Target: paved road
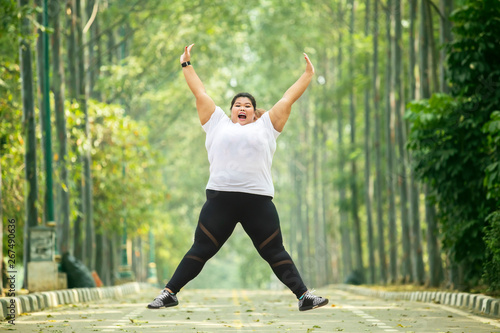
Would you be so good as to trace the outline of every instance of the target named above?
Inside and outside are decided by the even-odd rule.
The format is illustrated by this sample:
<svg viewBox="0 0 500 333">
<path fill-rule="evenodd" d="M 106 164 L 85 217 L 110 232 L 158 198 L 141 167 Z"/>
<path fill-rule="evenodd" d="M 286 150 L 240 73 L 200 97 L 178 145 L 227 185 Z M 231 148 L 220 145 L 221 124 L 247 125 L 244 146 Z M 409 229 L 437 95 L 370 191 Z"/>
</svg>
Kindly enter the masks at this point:
<svg viewBox="0 0 500 333">
<path fill-rule="evenodd" d="M 211 290 L 190 290 L 186 289 L 179 294 L 180 305 L 172 308 L 156 310 L 146 310 L 146 304 L 155 297 L 158 291 L 152 290 L 141 294 L 130 296 L 126 299 L 95 302 L 90 304 L 66 305 L 40 312 L 23 315 L 16 319 L 16 325 L 11 325 L 5 322 L 0 323 L 0 331 L 7 330 L 22 332 L 194 332 L 353 332 L 372 332 L 376 333 L 393 332 L 417 332 L 421 333 L 442 332 L 451 333 L 460 332 L 483 333 L 500 332 L 500 320 L 476 316 L 461 310 L 441 305 L 406 301 L 387 301 L 356 295 L 333 289 L 321 289 L 315 293 L 330 298 L 330 304 L 322 308 L 305 312 L 299 312 L 293 296 L 287 291 Z"/>
</svg>

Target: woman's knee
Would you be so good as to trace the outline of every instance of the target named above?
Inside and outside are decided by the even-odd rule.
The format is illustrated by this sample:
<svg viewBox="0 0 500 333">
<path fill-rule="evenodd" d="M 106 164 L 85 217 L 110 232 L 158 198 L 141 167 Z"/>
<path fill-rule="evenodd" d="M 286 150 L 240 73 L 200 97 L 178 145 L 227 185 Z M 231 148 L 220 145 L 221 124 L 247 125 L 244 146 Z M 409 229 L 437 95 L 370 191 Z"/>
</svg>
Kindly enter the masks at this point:
<svg viewBox="0 0 500 333">
<path fill-rule="evenodd" d="M 201 261 L 205 262 L 211 258 L 218 252 L 218 248 L 216 247 L 212 244 L 208 242 L 197 242 L 195 241 L 189 251 L 187 252 L 185 257 L 194 259 L 195 260 Z"/>
</svg>

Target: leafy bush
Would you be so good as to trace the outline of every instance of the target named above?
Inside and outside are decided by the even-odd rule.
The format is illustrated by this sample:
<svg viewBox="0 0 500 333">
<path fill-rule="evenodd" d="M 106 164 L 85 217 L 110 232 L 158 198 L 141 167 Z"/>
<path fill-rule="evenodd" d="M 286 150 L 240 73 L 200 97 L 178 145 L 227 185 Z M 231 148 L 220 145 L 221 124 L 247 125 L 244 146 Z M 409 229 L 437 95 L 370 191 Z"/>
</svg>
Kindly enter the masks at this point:
<svg viewBox="0 0 500 333">
<path fill-rule="evenodd" d="M 433 197 L 439 209 L 439 221 L 444 249 L 451 255 L 450 259 L 461 266 L 465 272 L 461 287 L 466 289 L 480 283 L 484 274 L 492 287 L 497 286 L 499 277 L 498 262 L 498 239 L 500 234 L 493 222 L 499 220 L 492 213 L 498 209 L 500 171 L 498 146 L 500 142 L 498 116 L 500 96 L 500 56 L 500 2 L 493 0 L 468 0 L 466 5 L 454 12 L 451 18 L 454 24 L 453 30 L 455 39 L 447 47 L 447 62 L 451 95 L 435 94 L 428 100 L 422 100 L 410 104 L 408 117 L 412 125 L 408 146 L 412 151 L 415 169 L 419 177 L 430 185 Z"/>
<path fill-rule="evenodd" d="M 484 239 L 486 244 L 486 258 L 484 266 L 484 275 L 485 281 L 489 286 L 489 290 L 492 292 L 500 292 L 500 210 L 499 210 L 489 215 L 487 219 L 489 223 L 488 224 L 484 231 L 485 235 Z"/>
</svg>

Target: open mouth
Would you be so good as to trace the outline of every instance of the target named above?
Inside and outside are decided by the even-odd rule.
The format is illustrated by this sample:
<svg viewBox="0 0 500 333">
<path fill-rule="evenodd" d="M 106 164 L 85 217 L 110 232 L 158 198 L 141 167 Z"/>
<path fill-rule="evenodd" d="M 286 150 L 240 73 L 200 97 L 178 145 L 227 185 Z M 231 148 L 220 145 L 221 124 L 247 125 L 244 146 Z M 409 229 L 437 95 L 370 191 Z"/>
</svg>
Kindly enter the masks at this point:
<svg viewBox="0 0 500 333">
<path fill-rule="evenodd" d="M 245 113 L 244 112 L 240 112 L 238 115 L 238 118 L 241 119 L 245 120 L 247 117 Z"/>
</svg>

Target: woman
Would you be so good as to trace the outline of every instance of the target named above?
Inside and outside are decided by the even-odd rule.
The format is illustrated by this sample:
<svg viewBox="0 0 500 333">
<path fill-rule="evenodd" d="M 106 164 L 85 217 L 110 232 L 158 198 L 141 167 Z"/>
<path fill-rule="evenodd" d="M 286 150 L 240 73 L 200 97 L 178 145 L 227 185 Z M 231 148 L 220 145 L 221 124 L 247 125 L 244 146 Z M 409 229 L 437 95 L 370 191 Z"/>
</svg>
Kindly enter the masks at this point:
<svg viewBox="0 0 500 333">
<path fill-rule="evenodd" d="M 201 124 L 206 133 L 206 145 L 210 167 L 210 176 L 206 189 L 207 200 L 201 211 L 193 245 L 181 261 L 174 274 L 161 294 L 147 307 L 153 309 L 178 305 L 177 294 L 183 286 L 199 274 L 207 260 L 214 256 L 231 234 L 239 221 L 261 256 L 268 262 L 276 275 L 297 297 L 300 311 L 313 309 L 328 304 L 328 299 L 313 295 L 305 286 L 295 265 L 283 245 L 278 214 L 273 203 L 274 190 L 271 174 L 272 157 L 276 148 L 276 140 L 288 120 L 292 105 L 305 91 L 314 74 L 314 67 L 305 53 L 306 69 L 300 78 L 287 90 L 283 96 L 268 112 L 256 114 L 256 102 L 253 96 L 247 93 L 239 93 L 232 99 L 230 119 L 214 102 L 207 94 L 203 85 L 190 62 L 192 45 L 186 47 L 180 59 L 184 76 L 189 87 L 196 99 L 196 106 Z"/>
</svg>

